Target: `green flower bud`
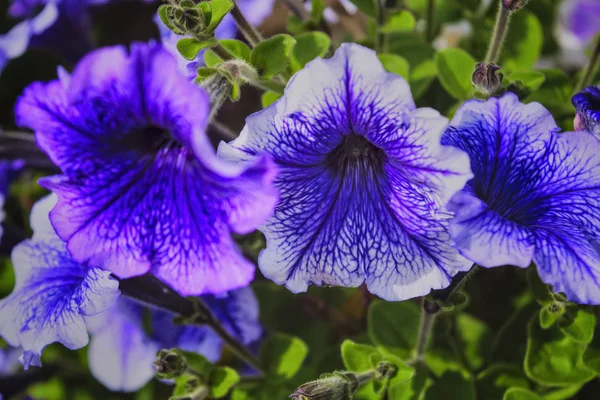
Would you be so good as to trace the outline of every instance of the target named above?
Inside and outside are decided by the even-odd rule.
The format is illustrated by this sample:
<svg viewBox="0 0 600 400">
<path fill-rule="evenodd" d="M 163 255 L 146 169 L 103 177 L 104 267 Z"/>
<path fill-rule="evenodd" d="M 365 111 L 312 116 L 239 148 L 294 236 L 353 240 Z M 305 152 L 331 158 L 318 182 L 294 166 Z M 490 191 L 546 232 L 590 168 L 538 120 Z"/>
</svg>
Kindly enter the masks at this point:
<svg viewBox="0 0 600 400">
<path fill-rule="evenodd" d="M 320 379 L 303 384 L 292 394 L 289 397 L 294 400 L 345 400 L 352 397 L 358 386 L 358 381 L 352 373 L 337 373 L 332 375 L 323 377 Z"/>
<path fill-rule="evenodd" d="M 159 378 L 166 379 L 173 379 L 183 374 L 187 369 L 187 364 L 184 355 L 177 349 L 163 349 L 158 352 L 156 361 L 153 364 Z"/>
<path fill-rule="evenodd" d="M 189 4 L 183 1 L 180 5 L 168 7 L 166 13 L 168 19 L 171 24 L 183 33 L 192 35 L 201 33 L 206 28 L 206 23 L 204 14 L 200 8 L 193 6 L 193 3 Z"/>
</svg>

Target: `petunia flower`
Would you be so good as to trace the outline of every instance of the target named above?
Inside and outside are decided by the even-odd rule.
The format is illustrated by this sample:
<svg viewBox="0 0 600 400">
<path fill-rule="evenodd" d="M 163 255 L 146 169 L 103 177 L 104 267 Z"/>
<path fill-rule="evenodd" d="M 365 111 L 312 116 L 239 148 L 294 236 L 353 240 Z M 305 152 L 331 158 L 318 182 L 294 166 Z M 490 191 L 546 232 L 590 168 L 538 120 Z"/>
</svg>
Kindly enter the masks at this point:
<svg viewBox="0 0 600 400">
<path fill-rule="evenodd" d="M 597 0 L 563 0 L 560 7 L 559 12 L 560 19 L 559 24 L 559 31 L 560 33 L 559 40 L 564 40 L 574 45 L 585 46 L 590 43 L 595 36 L 600 33 L 600 26 L 597 21 L 600 17 L 600 2 Z"/>
<path fill-rule="evenodd" d="M 162 43 L 166 50 L 170 52 L 177 60 L 180 70 L 183 74 L 191 79 L 196 77 L 198 68 L 204 65 L 203 57 L 204 51 L 200 52 L 194 61 L 189 61 L 182 56 L 177 49 L 177 42 L 183 38 L 191 37 L 187 35 L 177 35 L 162 23 L 157 13 L 153 19 L 159 30 Z M 271 14 L 275 0 L 237 0 L 236 4 L 251 25 L 258 26 Z M 231 15 L 227 15 L 221 22 L 214 33 L 216 38 L 221 39 L 231 39 L 236 37 L 237 31 L 236 23 Z"/>
<path fill-rule="evenodd" d="M 205 133 L 209 108 L 209 99 L 205 92 L 177 72 L 177 64 L 173 57 L 157 44 L 134 44 L 129 55 L 124 47 L 109 47 L 92 52 L 79 63 L 71 76 L 61 71 L 61 79 L 46 84 L 35 83 L 28 87 L 15 108 L 18 124 L 33 128 L 39 145 L 62 171 L 63 175 L 40 179 L 40 184 L 58 194 L 59 202 L 49 216 L 59 236 L 68 243 L 68 248 L 75 261 L 107 269 L 124 278 L 151 272 L 183 294 L 219 293 L 247 285 L 254 277 L 254 265 L 244 258 L 231 237 L 232 233 L 247 234 L 269 216 L 277 199 L 277 191 L 272 185 L 276 169 L 268 155 L 259 156 L 243 165 L 227 163 L 217 158 Z"/>
<path fill-rule="evenodd" d="M 282 195 L 273 215 L 261 228 L 267 239 L 267 247 L 259 255 L 259 265 L 263 273 L 278 284 L 284 284 L 293 292 L 305 291 L 310 283 L 353 287 L 365 282 L 370 291 L 387 300 L 402 300 L 426 294 L 431 290 L 446 287 L 455 273 L 470 268 L 469 262 L 461 257 L 453 247 L 447 228 L 451 215 L 445 208 L 446 201 L 472 177 L 467 156 L 463 151 L 440 145 L 440 138 L 448 121 L 433 109 L 416 109 L 408 84 L 402 77 L 385 72 L 374 51 L 355 44 L 343 44 L 332 59 L 315 59 L 291 79 L 281 99 L 268 108 L 249 117 L 239 138 L 228 144 L 220 144 L 219 153 L 225 158 L 243 162 L 264 150 L 271 154 L 281 171 L 275 182 Z"/>
<path fill-rule="evenodd" d="M 586 130 L 592 133 L 600 139 L 600 86 L 591 86 L 584 89 L 572 98 L 572 102 L 577 111 L 574 126 L 575 124 L 575 130 Z"/>
<path fill-rule="evenodd" d="M 88 319 L 88 323 L 92 337 L 88 352 L 91 372 L 101 383 L 111 390 L 116 391 L 130 392 L 138 390 L 151 380 L 155 373 L 153 366 L 158 350 L 165 348 L 179 348 L 183 350 L 202 354 L 209 360 L 215 362 L 220 358 L 223 342 L 209 327 L 182 326 L 173 324 L 173 315 L 164 311 L 153 309 L 147 309 L 132 300 L 122 297 L 113 307 L 104 313 Z M 262 329 L 258 321 L 258 303 L 250 287 L 232 291 L 229 295 L 221 297 L 206 295 L 202 298 L 228 331 L 243 343 L 248 344 L 255 342 L 261 337 Z M 150 330 L 144 329 L 144 320 L 150 319 Z"/>
<path fill-rule="evenodd" d="M 555 291 L 564 292 L 569 300 L 589 304 L 600 304 L 600 141 L 587 132 L 574 132 L 558 134 L 559 129 L 550 113 L 538 103 L 522 104 L 514 94 L 507 94 L 501 98 L 492 98 L 486 101 L 471 100 L 460 107 L 442 139 L 442 144 L 455 146 L 470 154 L 474 177 L 461 192 L 454 196 L 447 207 L 457 214 L 451 225 L 450 232 L 461 252 L 468 258 L 484 267 L 494 267 L 508 264 L 523 267 L 536 263 L 541 279 L 546 283 L 553 285 Z"/>
<path fill-rule="evenodd" d="M 0 35 L 0 74 L 10 60 L 17 58 L 24 54 L 28 47 L 33 36 L 39 35 L 46 31 L 49 27 L 53 25 L 56 20 L 58 13 L 57 6 L 53 3 L 48 3 L 40 13 L 30 19 L 25 20 L 20 22 L 13 27 L 6 34 Z"/>
<path fill-rule="evenodd" d="M 12 258 L 17 283 L 10 296 L 0 301 L 0 334 L 11 346 L 23 348 L 23 353 L 19 360 L 26 369 L 31 365 L 39 366 L 42 351 L 48 344 L 59 342 L 71 349 L 78 349 L 88 344 L 88 337 L 84 317 L 94 315 L 103 311 L 112 305 L 119 294 L 118 282 L 110 276 L 110 272 L 94 268 L 89 268 L 72 260 L 67 251 L 64 244 L 56 235 L 48 220 L 48 213 L 57 200 L 52 194 L 35 204 L 31 216 L 31 225 L 34 232 L 32 239 L 25 241 L 13 249 Z"/>
</svg>

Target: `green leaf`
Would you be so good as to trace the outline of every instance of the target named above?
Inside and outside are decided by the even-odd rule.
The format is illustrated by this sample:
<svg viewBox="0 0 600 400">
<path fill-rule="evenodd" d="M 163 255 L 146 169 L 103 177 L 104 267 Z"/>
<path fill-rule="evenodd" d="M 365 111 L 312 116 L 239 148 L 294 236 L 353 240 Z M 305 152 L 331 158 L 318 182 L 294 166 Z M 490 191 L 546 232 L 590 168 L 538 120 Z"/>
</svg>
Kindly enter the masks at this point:
<svg viewBox="0 0 600 400">
<path fill-rule="evenodd" d="M 266 108 L 272 104 L 276 101 L 281 97 L 281 94 L 274 92 L 269 91 L 263 93 L 261 99 L 263 108 Z"/>
<path fill-rule="evenodd" d="M 296 45 L 293 50 L 290 60 L 290 66 L 293 72 L 296 72 L 301 69 L 310 61 L 318 57 L 324 57 L 328 52 L 331 45 L 331 41 L 330 37 L 322 32 L 306 32 L 295 37 L 296 41 Z"/>
<path fill-rule="evenodd" d="M 566 309 L 562 304 L 553 302 L 544 306 L 540 311 L 539 316 L 539 320 L 540 326 L 544 329 L 548 329 L 556 323 L 560 317 L 564 315 Z"/>
<path fill-rule="evenodd" d="M 396 14 L 392 15 L 384 26 L 382 27 L 381 31 L 385 33 L 404 32 L 409 32 L 414 30 L 416 26 L 416 20 L 412 13 L 408 11 L 404 10 Z"/>
<path fill-rule="evenodd" d="M 477 376 L 476 382 L 477 392 L 479 397 L 486 400 L 499 400 L 503 399 L 505 391 L 511 387 L 530 388 L 530 384 L 520 367 L 509 364 L 493 364 Z"/>
<path fill-rule="evenodd" d="M 556 326 L 543 330 L 538 323 L 538 316 L 534 315 L 528 326 L 528 342 L 524 365 L 525 372 L 529 378 L 542 385 L 549 386 L 566 386 L 585 383 L 594 377 L 594 372 L 584 364 L 582 359 L 585 348 L 585 344 L 576 341 L 566 335 Z"/>
<path fill-rule="evenodd" d="M 181 351 L 185 358 L 188 367 L 198 373 L 205 378 L 209 377 L 214 367 L 212 363 L 202 355 L 194 352 Z"/>
<path fill-rule="evenodd" d="M 502 400 L 542 400 L 537 394 L 526 389 L 520 388 L 511 388 L 507 390 Z"/>
<path fill-rule="evenodd" d="M 263 41 L 256 46 L 252 51 L 250 61 L 253 66 L 257 69 L 261 79 L 270 79 L 276 76 L 286 68 L 295 45 L 296 41 L 292 36 L 284 34 L 279 34 Z"/>
<path fill-rule="evenodd" d="M 584 363 L 590 368 L 594 370 L 600 376 L 600 324 L 596 328 L 595 334 L 592 341 L 588 346 L 583 356 Z"/>
<path fill-rule="evenodd" d="M 234 39 L 224 39 L 219 41 L 219 44 L 223 46 L 227 50 L 237 59 L 249 62 L 250 60 L 251 49 L 244 43 L 238 40 Z M 208 49 L 204 53 L 204 62 L 207 67 L 214 67 L 223 62 L 223 59 L 216 54 L 213 50 Z"/>
<path fill-rule="evenodd" d="M 292 378 L 298 371 L 301 367 L 308 353 L 308 346 L 299 338 L 278 333 L 276 333 L 263 342 L 260 353 L 261 364 L 266 367 L 268 375 L 279 378 L 288 379 Z"/>
<path fill-rule="evenodd" d="M 200 51 L 208 47 L 214 46 L 217 42 L 216 38 L 203 41 L 198 40 L 193 38 L 182 38 L 177 43 L 177 48 L 179 52 L 182 56 L 188 60 L 195 60 L 195 59 Z"/>
<path fill-rule="evenodd" d="M 398 384 L 392 385 L 391 383 L 388 392 L 388 399 L 399 400 L 424 400 L 426 392 L 433 382 L 432 380 L 428 378 L 428 373 L 425 367 L 418 369 L 413 379 L 403 384 Z"/>
<path fill-rule="evenodd" d="M 437 75 L 437 70 L 435 64 L 432 60 L 425 60 L 412 69 L 410 73 L 410 82 L 411 90 L 415 99 L 419 98 L 425 93 L 432 83 Z"/>
<path fill-rule="evenodd" d="M 596 326 L 596 317 L 590 310 L 581 308 L 577 310 L 575 315 L 572 319 L 568 318 L 564 318 L 559 322 L 559 326 L 563 333 L 570 337 L 575 341 L 587 344 L 591 342 L 594 334 L 594 330 Z"/>
<path fill-rule="evenodd" d="M 210 377 L 211 396 L 218 399 L 226 396 L 233 386 L 237 384 L 240 380 L 238 373 L 233 369 L 229 367 L 220 367 L 214 369 L 211 374 Z"/>
<path fill-rule="evenodd" d="M 459 100 L 464 100 L 468 98 L 472 87 L 472 82 L 471 82 L 473 70 L 476 63 L 474 59 L 464 50 L 456 48 L 449 48 L 441 51 L 437 54 L 435 59 L 437 70 L 439 80 L 443 87 L 450 95 Z"/>
<path fill-rule="evenodd" d="M 441 399 L 448 400 L 475 400 L 476 398 L 475 385 L 473 381 L 465 379 L 460 373 L 452 372 L 446 372 L 440 379 L 436 380 L 433 384 L 427 391 L 425 395 L 425 400 L 437 400 Z"/>
<path fill-rule="evenodd" d="M 206 33 L 210 33 L 214 32 L 225 16 L 232 10 L 234 6 L 234 2 L 231 0 L 211 0 L 210 3 L 211 9 L 211 13 L 210 22 L 204 32 Z"/>
<path fill-rule="evenodd" d="M 311 0 L 311 18 L 314 23 L 317 24 L 321 21 L 323 17 L 323 13 L 327 6 L 327 3 L 323 0 Z"/>
<path fill-rule="evenodd" d="M 492 355 L 491 359 L 497 362 L 502 362 L 522 364 L 525 355 L 527 344 L 527 329 L 528 323 L 534 315 L 537 315 L 538 305 L 534 303 L 530 303 L 516 310 L 502 326 L 496 335 L 492 347 Z"/>
<path fill-rule="evenodd" d="M 399 75 L 403 77 L 408 81 L 410 76 L 409 74 L 410 68 L 408 61 L 404 58 L 395 54 L 385 53 L 379 53 L 378 57 L 386 71 Z"/>
<path fill-rule="evenodd" d="M 358 9 L 367 15 L 373 17 L 375 17 L 376 13 L 376 6 L 375 1 L 377 0 L 350 0 L 353 4 L 357 6 Z"/>
<path fill-rule="evenodd" d="M 532 69 L 540 57 L 543 44 L 543 30 L 542 25 L 538 18 L 530 11 L 525 9 L 515 13 L 511 21 L 510 29 L 505 40 L 500 64 L 506 70 Z"/>
<path fill-rule="evenodd" d="M 64 383 L 58 378 L 54 378 L 46 382 L 36 383 L 32 385 L 27 389 L 27 393 L 34 399 L 52 400 L 62 400 L 66 398 L 66 392 Z"/>
<path fill-rule="evenodd" d="M 345 367 L 348 371 L 361 372 L 372 370 L 383 358 L 379 350 L 372 346 L 355 343 L 349 340 L 345 340 L 341 346 L 341 352 Z M 361 387 L 358 391 L 357 396 L 362 399 L 368 400 L 373 399 L 380 399 L 375 389 L 373 382 L 369 382 Z"/>
<path fill-rule="evenodd" d="M 411 302 L 392 302 L 376 301 L 371 304 L 368 313 L 368 324 L 369 336 L 374 343 L 380 346 L 393 350 L 398 350 L 407 355 L 411 352 L 415 345 L 420 321 L 420 311 L 418 306 Z"/>
<path fill-rule="evenodd" d="M 543 393 L 545 394 L 540 395 L 541 399 L 546 400 L 568 400 L 573 399 L 575 394 L 581 389 L 582 385 L 574 385 L 547 392 Z"/>
<path fill-rule="evenodd" d="M 190 374 L 182 374 L 174 379 L 175 383 L 173 390 L 173 396 L 183 396 L 185 395 L 202 385 L 201 381 L 197 376 Z"/>
<path fill-rule="evenodd" d="M 507 79 L 510 82 L 521 81 L 528 90 L 533 91 L 537 90 L 544 82 L 546 78 L 543 72 L 537 71 L 518 71 L 510 74 Z"/>
<path fill-rule="evenodd" d="M 490 329 L 485 323 L 469 314 L 461 313 L 456 317 L 456 329 L 463 349 L 465 361 L 472 370 L 477 370 L 482 367 L 488 354 L 487 353 L 491 346 L 492 336 Z"/>
<path fill-rule="evenodd" d="M 544 305 L 551 303 L 554 300 L 551 294 L 552 292 L 550 286 L 544 283 L 540 278 L 536 267 L 530 267 L 527 271 L 527 280 L 530 288 L 534 296 L 539 304 Z M 545 74 L 544 77 L 545 80 Z"/>
</svg>

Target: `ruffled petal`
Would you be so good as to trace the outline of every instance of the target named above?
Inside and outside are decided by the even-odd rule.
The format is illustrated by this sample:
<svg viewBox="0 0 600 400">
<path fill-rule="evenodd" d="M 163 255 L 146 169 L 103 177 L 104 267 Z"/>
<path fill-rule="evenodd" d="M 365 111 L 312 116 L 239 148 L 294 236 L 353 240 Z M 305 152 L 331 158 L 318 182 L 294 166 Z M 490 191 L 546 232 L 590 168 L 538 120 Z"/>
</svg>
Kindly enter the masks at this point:
<svg viewBox="0 0 600 400">
<path fill-rule="evenodd" d="M 344 44 L 330 60 L 315 59 L 291 79 L 283 97 L 268 108 L 249 117 L 240 137 L 229 144 L 220 143 L 219 154 L 226 159 L 244 163 L 263 150 L 270 153 L 280 170 L 276 182 L 281 198 L 274 215 L 261 229 L 267 238 L 267 248 L 259 255 L 259 266 L 266 276 L 296 292 L 305 290 L 310 283 L 349 286 L 357 286 L 365 281 L 371 291 L 388 300 L 401 300 L 444 287 L 455 273 L 469 268 L 470 264 L 454 250 L 447 228 L 450 215 L 444 203 L 471 178 L 468 159 L 463 151 L 440 145 L 440 138 L 447 121 L 433 110 L 416 109 L 407 82 L 399 76 L 385 72 L 373 51 L 357 45 Z"/>
<path fill-rule="evenodd" d="M 124 392 L 136 392 L 152 379 L 155 373 L 153 363 L 160 348 L 158 344 L 147 336 L 142 327 L 141 320 L 141 308 L 137 307 L 128 300 L 121 300 L 102 315 L 92 318 L 88 325 L 93 326 L 91 342 L 88 351 L 90 371 L 96 379 L 110 390 Z"/>
</svg>

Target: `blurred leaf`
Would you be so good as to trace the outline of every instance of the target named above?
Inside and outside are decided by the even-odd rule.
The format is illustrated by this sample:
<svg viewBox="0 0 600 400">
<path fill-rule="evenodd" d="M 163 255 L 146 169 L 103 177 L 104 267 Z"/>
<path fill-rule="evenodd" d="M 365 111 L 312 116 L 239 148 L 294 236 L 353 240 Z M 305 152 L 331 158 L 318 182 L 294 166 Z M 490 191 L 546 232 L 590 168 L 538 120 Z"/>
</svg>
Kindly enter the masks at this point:
<svg viewBox="0 0 600 400">
<path fill-rule="evenodd" d="M 511 387 L 516 387 L 528 389 L 530 385 L 529 381 L 522 370 L 516 366 L 508 364 L 493 364 L 477 376 L 476 384 L 478 396 L 483 399 L 488 400 L 502 400 L 507 389 Z"/>
<path fill-rule="evenodd" d="M 327 6 L 327 4 L 325 0 L 311 0 L 311 18 L 314 23 L 319 23 L 323 18 L 323 13 Z"/>
<path fill-rule="evenodd" d="M 200 41 L 196 39 L 192 38 L 182 38 L 177 43 L 177 48 L 179 52 L 182 56 L 188 60 L 195 60 L 199 52 L 204 49 L 212 46 L 217 43 L 216 39 L 211 39 L 204 41 Z"/>
<path fill-rule="evenodd" d="M 57 377 L 49 380 L 45 382 L 36 383 L 30 386 L 27 391 L 28 395 L 37 400 L 64 400 L 66 397 L 65 384 Z"/>
<path fill-rule="evenodd" d="M 369 335 L 372 341 L 379 346 L 387 348 L 391 350 L 400 350 L 407 355 L 412 351 L 415 345 L 420 319 L 420 311 L 417 305 L 409 301 L 399 302 L 392 302 L 376 301 L 371 304 L 368 314 L 368 325 Z"/>
<path fill-rule="evenodd" d="M 377 0 L 350 0 L 353 4 L 357 6 L 358 9 L 367 15 L 373 17 L 375 17 L 376 13 L 376 6 L 375 1 Z"/>
<path fill-rule="evenodd" d="M 593 369 L 600 376 L 600 325 L 597 325 L 596 327 L 594 336 L 592 342 L 588 346 L 583 356 L 583 360 L 587 367 Z"/>
<path fill-rule="evenodd" d="M 559 326 L 563 333 L 570 337 L 575 341 L 587 344 L 591 342 L 593 337 L 596 324 L 596 316 L 589 310 L 580 308 L 577 311 L 572 321 L 563 322 L 567 318 L 563 318 L 559 324 Z"/>
<path fill-rule="evenodd" d="M 385 53 L 379 53 L 378 57 L 385 69 L 389 72 L 394 73 L 403 77 L 408 81 L 410 76 L 409 74 L 410 68 L 408 61 L 402 57 L 395 54 Z"/>
<path fill-rule="evenodd" d="M 526 389 L 520 388 L 510 388 L 505 394 L 503 400 L 541 400 L 537 394 Z"/>
<path fill-rule="evenodd" d="M 539 321 L 540 325 L 543 329 L 547 329 L 554 325 L 558 320 L 562 316 L 563 316 L 566 310 L 565 307 L 558 303 L 551 303 L 546 305 L 540 310 L 539 317 Z"/>
<path fill-rule="evenodd" d="M 356 372 L 362 372 L 374 369 L 383 358 L 380 352 L 375 347 L 356 343 L 346 339 L 341 346 L 341 352 L 346 370 Z M 373 382 L 369 382 L 361 387 L 357 393 L 357 398 L 367 400 L 373 399 L 376 400 L 380 398 L 375 389 Z"/>
<path fill-rule="evenodd" d="M 414 16 L 409 11 L 403 10 L 398 13 L 391 16 L 382 28 L 381 31 L 385 33 L 403 32 L 412 31 L 416 28 L 416 21 Z"/>
<path fill-rule="evenodd" d="M 529 322 L 534 314 L 537 316 L 538 304 L 530 303 L 525 306 L 515 311 L 507 321 L 502 326 L 496 335 L 492 347 L 492 360 L 499 362 L 504 362 L 522 364 L 527 345 L 527 327 Z"/>
<path fill-rule="evenodd" d="M 274 92 L 264 92 L 262 95 L 261 100 L 263 109 L 264 108 L 266 108 L 272 104 L 281 97 L 281 94 Z"/>
<path fill-rule="evenodd" d="M 210 377 L 211 396 L 217 399 L 226 396 L 234 385 L 236 385 L 240 380 L 238 373 L 233 369 L 229 367 L 218 367 L 213 370 Z"/>
<path fill-rule="evenodd" d="M 218 26 L 227 14 L 232 10 L 234 6 L 234 2 L 231 0 L 210 0 L 211 14 L 210 22 L 205 31 L 205 32 L 210 33 L 214 32 Z"/>
<path fill-rule="evenodd" d="M 474 59 L 464 50 L 456 48 L 449 48 L 441 51 L 436 55 L 436 66 L 439 80 L 446 91 L 455 98 L 459 100 L 464 100 L 468 98 L 472 87 L 472 82 L 471 82 L 473 70 L 476 63 Z"/>
<path fill-rule="evenodd" d="M 544 305 L 553 302 L 553 298 L 551 295 L 552 291 L 550 286 L 544 283 L 540 278 L 536 268 L 533 266 L 527 269 L 527 280 L 530 288 L 535 298 L 539 304 Z"/>
<path fill-rule="evenodd" d="M 507 79 L 509 82 L 520 81 L 528 90 L 533 91 L 537 90 L 544 82 L 546 78 L 543 72 L 537 71 L 518 71 L 510 74 Z"/>
<path fill-rule="evenodd" d="M 432 60 L 426 60 L 412 69 L 410 76 L 410 84 L 414 99 L 416 99 L 422 96 L 427 90 L 437 75 L 437 70 L 435 64 Z"/>
<path fill-rule="evenodd" d="M 426 368 L 419 368 L 413 379 L 402 385 L 390 385 L 388 392 L 388 399 L 392 400 L 421 400 L 425 399 L 425 394 L 427 390 L 432 384 L 432 380 L 428 378 L 427 372 Z"/>
<path fill-rule="evenodd" d="M 297 41 L 292 36 L 285 34 L 278 34 L 259 43 L 252 51 L 250 59 L 251 63 L 257 70 L 261 78 L 266 80 L 274 77 L 287 68 L 291 54 Z"/>
<path fill-rule="evenodd" d="M 528 324 L 528 342 L 524 365 L 525 372 L 529 378 L 542 385 L 549 386 L 565 386 L 584 383 L 593 378 L 596 374 L 583 363 L 582 357 L 585 350 L 585 345 L 564 334 L 558 327 L 554 326 L 546 330 L 540 328 L 537 313 Z"/>
<path fill-rule="evenodd" d="M 310 61 L 318 57 L 324 57 L 328 52 L 331 45 L 331 40 L 329 36 L 322 32 L 306 32 L 295 37 L 296 41 L 296 45 L 293 50 L 290 60 L 290 66 L 293 72 L 296 72 L 303 68 Z"/>
<path fill-rule="evenodd" d="M 513 15 L 505 42 L 500 64 L 504 69 L 509 70 L 532 69 L 540 57 L 543 44 L 543 31 L 542 26 L 538 18 L 530 11 L 524 9 Z"/>
<path fill-rule="evenodd" d="M 454 372 L 446 372 L 441 378 L 434 382 L 432 386 L 428 388 L 424 398 L 427 400 L 437 400 L 441 399 L 448 400 L 475 400 L 476 398 L 475 385 L 473 381 L 465 379 L 461 374 Z"/>
<path fill-rule="evenodd" d="M 483 366 L 492 342 L 492 335 L 488 326 L 480 320 L 466 313 L 460 313 L 456 319 L 456 328 L 460 342 L 461 341 L 465 359 L 467 363 L 472 370 L 477 370 Z"/>
<path fill-rule="evenodd" d="M 0 261 L 0 298 L 7 296 L 12 292 L 15 282 L 15 278 L 14 269 L 11 261 L 9 258 L 5 258 Z"/>
<path fill-rule="evenodd" d="M 466 377 L 470 376 L 469 372 L 454 353 L 448 349 L 436 347 L 430 347 L 425 354 L 425 362 L 430 371 L 436 376 L 440 377 L 448 372 L 457 372 Z"/>
<path fill-rule="evenodd" d="M 541 399 L 546 400 L 566 400 L 574 398 L 574 395 L 581 389 L 582 385 L 574 385 L 543 393 L 540 395 Z"/>
<path fill-rule="evenodd" d="M 194 352 L 181 351 L 185 358 L 187 364 L 189 368 L 199 373 L 202 377 L 208 378 L 210 375 L 214 367 L 212 363 L 202 355 Z"/>
<path fill-rule="evenodd" d="M 260 355 L 261 363 L 267 369 L 267 373 L 272 377 L 287 379 L 292 378 L 298 371 L 301 367 L 308 353 L 308 346 L 299 338 L 279 333 L 276 333 L 264 341 L 261 347 Z"/>
</svg>

